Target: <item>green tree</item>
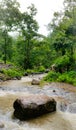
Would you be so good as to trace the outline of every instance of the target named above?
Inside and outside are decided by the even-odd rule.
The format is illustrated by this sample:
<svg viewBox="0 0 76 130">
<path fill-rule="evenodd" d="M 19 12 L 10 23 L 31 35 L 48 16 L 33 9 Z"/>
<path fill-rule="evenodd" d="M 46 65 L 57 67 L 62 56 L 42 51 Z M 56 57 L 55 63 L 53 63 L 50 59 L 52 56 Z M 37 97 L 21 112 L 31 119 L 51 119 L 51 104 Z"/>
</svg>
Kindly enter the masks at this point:
<svg viewBox="0 0 76 130">
<path fill-rule="evenodd" d="M 75 64 L 75 57 L 74 59 L 75 52 L 76 48 L 75 50 L 76 42 L 76 14 L 75 16 L 76 10 L 76 1 L 72 0 L 65 0 L 64 3 L 65 9 L 63 13 L 62 12 L 60 13 L 56 12 L 54 13 L 54 17 L 52 21 L 53 22 L 49 24 L 50 33 L 49 38 L 50 36 L 50 42 L 55 50 L 58 57 L 62 56 L 62 57 L 66 55 L 69 56 L 70 68 L 72 67 L 71 65 Z"/>
<path fill-rule="evenodd" d="M 31 67 L 31 61 L 30 60 L 31 52 L 33 45 L 33 39 L 34 39 L 39 35 L 37 34 L 38 28 L 38 24 L 34 17 L 35 17 L 35 16 L 37 12 L 37 11 L 34 5 L 33 4 L 27 8 L 29 10 L 25 12 L 22 14 L 22 21 L 20 25 L 21 30 L 21 34 L 23 38 L 23 40 L 25 44 L 23 45 L 25 45 L 24 48 L 25 49 L 24 54 L 25 52 L 24 61 L 24 68 L 26 69 Z"/>
<path fill-rule="evenodd" d="M 2 31 L 2 36 L 4 40 L 4 61 L 6 64 L 7 58 L 7 52 L 8 48 L 7 50 L 8 46 L 9 42 L 8 43 L 9 39 L 9 32 L 12 32 L 10 31 L 15 30 L 15 26 L 17 26 L 19 24 L 20 18 L 19 3 L 15 0 L 9 0 L 11 1 L 7 0 L 2 0 L 0 3 L 0 28 Z"/>
<path fill-rule="evenodd" d="M 2 60 L 5 61 L 6 64 L 6 60 L 11 61 L 12 55 L 13 54 L 12 41 L 13 41 L 11 36 L 7 34 L 5 34 L 6 32 L 5 33 L 3 32 L 3 29 L 2 32 L 0 32 L 0 58 Z M 4 34 L 6 35 L 6 38 L 4 39 L 4 36 L 3 36 Z M 7 39 L 7 37 L 9 38 Z M 7 40 L 5 41 L 5 40 Z"/>
<path fill-rule="evenodd" d="M 50 49 L 50 45 L 47 39 L 48 38 L 44 38 L 40 40 L 41 39 L 38 39 L 34 40 L 34 46 L 32 50 L 31 57 L 32 63 L 35 68 L 37 68 L 41 66 L 44 66 L 46 68 L 50 66 L 52 57 L 51 58 L 51 53 L 52 51 Z"/>
</svg>

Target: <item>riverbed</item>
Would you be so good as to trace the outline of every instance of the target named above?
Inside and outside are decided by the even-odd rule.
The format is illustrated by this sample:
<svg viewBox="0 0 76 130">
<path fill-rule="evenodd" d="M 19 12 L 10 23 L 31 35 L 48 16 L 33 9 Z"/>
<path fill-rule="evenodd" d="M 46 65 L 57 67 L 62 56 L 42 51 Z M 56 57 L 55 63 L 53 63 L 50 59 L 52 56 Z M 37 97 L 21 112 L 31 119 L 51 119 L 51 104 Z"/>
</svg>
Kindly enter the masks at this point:
<svg viewBox="0 0 76 130">
<path fill-rule="evenodd" d="M 14 80 L 2 82 L 0 82 L 0 124 L 3 124 L 3 126 L 0 130 L 76 130 L 76 87 L 68 84 L 62 83 L 46 83 L 44 86 L 32 85 L 31 84 L 32 79 L 38 79 L 40 80 L 44 75 L 42 74 L 40 75 L 32 75 L 24 77 L 20 80 Z M 28 121 L 22 121 L 13 118 L 13 110 L 14 112 L 13 106 L 13 102 L 14 102 L 16 98 L 21 97 L 28 95 L 32 95 L 33 94 L 45 94 L 51 97 L 55 98 L 55 99 L 57 102 L 57 110 L 56 112 L 44 115 L 35 119 L 32 119 Z"/>
</svg>

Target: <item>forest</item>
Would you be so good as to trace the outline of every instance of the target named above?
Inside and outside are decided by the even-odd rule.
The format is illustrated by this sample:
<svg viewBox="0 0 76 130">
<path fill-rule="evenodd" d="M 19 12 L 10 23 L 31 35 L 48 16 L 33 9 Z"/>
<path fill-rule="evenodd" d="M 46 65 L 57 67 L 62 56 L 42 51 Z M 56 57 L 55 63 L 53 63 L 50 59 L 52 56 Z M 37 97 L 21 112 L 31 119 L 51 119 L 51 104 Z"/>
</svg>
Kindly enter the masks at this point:
<svg viewBox="0 0 76 130">
<path fill-rule="evenodd" d="M 37 20 L 35 19 L 36 13 L 37 15 L 37 10 L 33 4 L 30 5 L 25 12 L 21 12 L 20 8 L 20 4 L 15 0 L 1 0 L 0 3 L 0 63 L 6 64 L 10 64 L 10 66 L 15 66 L 8 69 L 4 69 L 0 70 L 0 77 L 5 74 L 6 75 L 13 77 L 16 75 L 19 76 L 24 75 L 25 72 L 29 73 L 38 72 L 44 72 L 48 71 L 48 73 L 44 80 L 50 82 L 54 81 L 57 82 L 64 82 L 72 84 L 76 86 L 76 0 L 64 0 L 64 10 L 59 12 L 54 12 L 53 18 L 51 22 L 47 25 L 47 28 L 49 32 L 47 36 L 38 33 L 39 26 Z"/>
</svg>

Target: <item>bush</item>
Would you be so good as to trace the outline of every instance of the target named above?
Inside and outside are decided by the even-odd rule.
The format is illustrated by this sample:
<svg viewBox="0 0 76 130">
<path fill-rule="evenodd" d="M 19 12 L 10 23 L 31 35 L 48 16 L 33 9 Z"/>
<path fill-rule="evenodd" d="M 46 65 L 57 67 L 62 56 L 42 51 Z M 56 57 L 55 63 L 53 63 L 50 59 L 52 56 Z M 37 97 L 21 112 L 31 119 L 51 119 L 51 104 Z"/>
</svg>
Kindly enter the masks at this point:
<svg viewBox="0 0 76 130">
<path fill-rule="evenodd" d="M 70 72 L 66 72 L 59 76 L 57 80 L 57 81 L 62 82 L 70 83 L 71 84 L 76 85 L 76 72 L 74 71 L 68 71 Z"/>
<path fill-rule="evenodd" d="M 62 82 L 69 83 L 75 85 L 76 85 L 76 72 L 75 71 L 71 71 L 60 74 L 58 71 L 57 73 L 52 71 L 51 72 L 50 71 L 46 77 L 44 77 L 45 82 L 46 81 L 50 82 L 54 81 L 52 82 Z"/>
<path fill-rule="evenodd" d="M 60 74 L 61 73 L 55 73 L 57 72 L 50 71 L 46 77 L 44 77 L 44 80 L 47 81 L 56 81 Z"/>
<path fill-rule="evenodd" d="M 26 72 L 26 73 L 30 74 L 34 72 L 35 71 L 31 69 L 27 69 Z"/>
<path fill-rule="evenodd" d="M 70 77 L 69 76 L 67 73 L 64 73 L 58 77 L 57 81 L 61 82 L 72 83 L 72 78 Z"/>
<path fill-rule="evenodd" d="M 68 56 L 66 55 L 60 57 L 55 60 L 55 64 L 57 72 L 64 72 L 68 70 L 69 68 L 70 60 Z"/>
<path fill-rule="evenodd" d="M 32 69 L 28 69 L 27 68 L 26 73 L 31 74 L 32 73 L 45 72 L 45 70 L 44 66 L 39 66 L 39 67 Z"/>
<path fill-rule="evenodd" d="M 2 69 L 3 74 L 4 74 L 8 77 L 12 78 L 16 78 L 14 77 L 18 78 L 22 76 L 22 73 L 18 70 L 11 68 L 13 69 Z"/>
<path fill-rule="evenodd" d="M 39 72 L 45 72 L 45 67 L 44 66 L 40 66 L 38 69 Z"/>
</svg>

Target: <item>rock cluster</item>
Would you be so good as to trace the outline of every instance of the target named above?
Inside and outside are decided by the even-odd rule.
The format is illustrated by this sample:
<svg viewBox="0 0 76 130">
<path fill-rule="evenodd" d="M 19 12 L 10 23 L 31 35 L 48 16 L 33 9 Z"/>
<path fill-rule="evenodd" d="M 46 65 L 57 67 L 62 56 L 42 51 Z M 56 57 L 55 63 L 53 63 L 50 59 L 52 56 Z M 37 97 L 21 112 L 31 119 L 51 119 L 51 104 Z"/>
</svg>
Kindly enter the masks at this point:
<svg viewBox="0 0 76 130">
<path fill-rule="evenodd" d="M 16 99 L 16 100 L 13 105 L 14 109 L 15 109 L 14 112 L 14 116 L 19 119 L 22 120 L 26 120 L 32 118 L 34 118 L 41 115 L 52 112 L 56 111 L 56 101 L 52 98 L 49 97 L 45 95 L 29 95 L 31 96 L 27 96 L 24 98 Z"/>
</svg>

